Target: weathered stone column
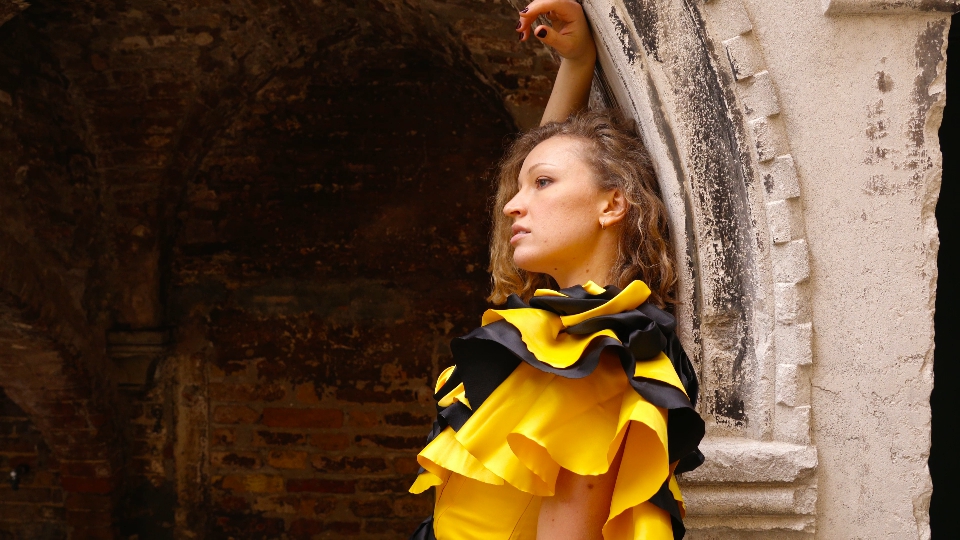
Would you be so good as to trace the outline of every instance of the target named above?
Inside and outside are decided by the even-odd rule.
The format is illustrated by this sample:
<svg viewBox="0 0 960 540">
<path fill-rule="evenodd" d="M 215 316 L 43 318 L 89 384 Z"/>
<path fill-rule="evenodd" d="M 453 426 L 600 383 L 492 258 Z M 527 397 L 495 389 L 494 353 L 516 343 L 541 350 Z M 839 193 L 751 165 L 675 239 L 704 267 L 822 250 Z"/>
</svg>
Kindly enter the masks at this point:
<svg viewBox="0 0 960 540">
<path fill-rule="evenodd" d="M 929 537 L 929 394 L 932 387 L 933 307 L 936 278 L 936 227 L 933 214 L 941 174 L 936 134 L 943 105 L 944 50 L 948 13 L 957 3 L 832 0 L 784 4 L 747 0 L 664 0 L 588 1 L 584 4 L 600 44 L 600 78 L 595 98 L 636 118 L 656 162 L 683 266 L 681 318 L 687 347 L 697 355 L 702 382 L 701 411 L 708 418 L 707 465 L 685 477 L 691 538 L 843 538 L 861 536 Z"/>
</svg>

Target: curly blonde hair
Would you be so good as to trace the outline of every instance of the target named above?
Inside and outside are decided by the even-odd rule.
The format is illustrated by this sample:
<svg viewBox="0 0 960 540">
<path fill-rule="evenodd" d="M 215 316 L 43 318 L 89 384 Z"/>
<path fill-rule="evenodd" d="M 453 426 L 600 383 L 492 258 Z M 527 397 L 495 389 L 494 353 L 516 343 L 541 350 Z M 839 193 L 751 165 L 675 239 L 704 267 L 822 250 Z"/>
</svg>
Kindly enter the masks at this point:
<svg viewBox="0 0 960 540">
<path fill-rule="evenodd" d="M 493 287 L 488 300 L 496 305 L 505 302 L 508 296 L 515 293 L 525 300 L 529 299 L 537 288 L 554 288 L 558 286 L 549 275 L 524 271 L 515 265 L 510 243 L 512 220 L 501 211 L 518 190 L 518 176 L 525 158 L 540 143 L 556 135 L 581 139 L 588 146 L 583 154 L 594 171 L 602 190 L 619 189 L 629 205 L 619 241 L 617 260 L 612 269 L 613 284 L 622 288 L 635 279 L 643 280 L 652 291 L 650 300 L 661 308 L 673 306 L 677 281 L 674 254 L 669 240 L 668 219 L 650 156 L 631 124 L 618 115 L 608 112 L 582 111 L 561 122 L 552 122 L 523 133 L 509 147 L 498 168 L 490 248 L 490 269 Z"/>
</svg>

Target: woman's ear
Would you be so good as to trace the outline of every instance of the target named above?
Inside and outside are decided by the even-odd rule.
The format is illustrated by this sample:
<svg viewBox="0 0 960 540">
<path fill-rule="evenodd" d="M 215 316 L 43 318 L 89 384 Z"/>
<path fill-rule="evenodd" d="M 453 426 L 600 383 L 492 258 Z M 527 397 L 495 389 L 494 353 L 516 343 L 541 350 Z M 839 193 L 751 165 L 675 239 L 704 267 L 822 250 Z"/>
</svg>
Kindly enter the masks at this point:
<svg viewBox="0 0 960 540">
<path fill-rule="evenodd" d="M 604 205 L 601 212 L 601 218 L 607 226 L 614 225 L 620 222 L 627 215 L 627 202 L 621 190 L 619 189 L 612 189 L 604 196 Z"/>
</svg>

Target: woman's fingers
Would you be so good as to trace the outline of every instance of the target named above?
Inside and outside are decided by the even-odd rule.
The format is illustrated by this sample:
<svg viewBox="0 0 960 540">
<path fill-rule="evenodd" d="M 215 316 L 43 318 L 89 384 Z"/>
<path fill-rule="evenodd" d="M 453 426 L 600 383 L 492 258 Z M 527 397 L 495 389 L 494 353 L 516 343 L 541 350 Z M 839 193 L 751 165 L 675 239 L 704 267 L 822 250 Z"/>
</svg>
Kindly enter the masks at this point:
<svg viewBox="0 0 960 540">
<path fill-rule="evenodd" d="M 521 41 L 525 41 L 534 34 L 540 41 L 555 49 L 563 58 L 572 59 L 591 57 L 595 48 L 592 37 L 581 6 L 573 0 L 535 0 L 519 13 L 520 18 L 516 30 Z M 548 17 L 553 27 L 546 25 L 534 26 L 540 14 Z"/>
<path fill-rule="evenodd" d="M 582 7 L 578 3 L 573 0 L 535 0 L 520 12 L 520 18 L 525 24 L 529 24 L 533 22 L 537 16 L 553 12 L 554 17 L 558 20 L 565 22 L 572 22 L 578 19 L 584 19 Z"/>
<path fill-rule="evenodd" d="M 557 31 L 546 25 L 541 25 L 534 29 L 533 30 L 533 35 L 537 37 L 541 42 L 549 46 L 556 48 L 557 40 L 559 36 Z"/>
</svg>

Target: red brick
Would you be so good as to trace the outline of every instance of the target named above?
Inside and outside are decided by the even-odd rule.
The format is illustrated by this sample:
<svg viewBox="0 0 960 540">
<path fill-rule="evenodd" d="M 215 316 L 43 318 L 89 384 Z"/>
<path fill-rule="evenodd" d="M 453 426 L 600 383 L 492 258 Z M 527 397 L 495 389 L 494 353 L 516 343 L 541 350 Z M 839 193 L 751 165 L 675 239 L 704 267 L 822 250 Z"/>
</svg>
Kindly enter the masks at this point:
<svg viewBox="0 0 960 540">
<path fill-rule="evenodd" d="M 378 413 L 374 411 L 351 411 L 349 414 L 349 422 L 351 426 L 366 428 L 375 427 L 380 424 L 380 418 Z"/>
<path fill-rule="evenodd" d="M 224 424 L 253 423 L 261 416 L 257 412 L 245 406 L 220 406 L 215 409 L 213 416 L 214 422 Z"/>
<path fill-rule="evenodd" d="M 305 516 L 323 516 L 332 512 L 336 509 L 338 499 L 332 496 L 315 498 L 311 498 L 310 496 L 301 494 L 297 496 L 300 501 L 300 505 L 298 509 L 298 514 Z"/>
<path fill-rule="evenodd" d="M 376 434 L 362 435 L 362 441 L 368 441 L 378 446 L 392 449 L 405 450 L 418 450 L 424 446 L 426 438 L 423 436 L 408 437 Z"/>
<path fill-rule="evenodd" d="M 250 504 L 248 500 L 241 496 L 225 495 L 216 499 L 215 504 L 221 509 L 230 512 L 247 512 L 251 510 Z"/>
<path fill-rule="evenodd" d="M 300 433 L 277 432 L 263 431 L 258 431 L 254 433 L 253 444 L 256 446 L 294 446 L 306 444 L 307 436 Z"/>
<path fill-rule="evenodd" d="M 331 533 L 335 533 L 341 535 L 358 535 L 360 532 L 360 522 L 354 522 L 328 521 L 324 523 L 325 530 Z"/>
<path fill-rule="evenodd" d="M 239 468 L 246 469 L 257 469 L 261 467 L 261 458 L 259 454 L 251 452 L 215 452 L 210 453 L 211 459 L 211 465 L 215 467 Z"/>
<path fill-rule="evenodd" d="M 411 477 L 407 478 L 390 477 L 392 478 L 369 478 L 358 480 L 356 487 L 359 492 L 375 493 L 406 493 L 415 479 Z"/>
<path fill-rule="evenodd" d="M 305 409 L 283 408 L 266 408 L 263 412 L 261 423 L 270 427 L 293 428 L 340 428 L 343 424 L 343 412 L 336 409 Z"/>
<path fill-rule="evenodd" d="M 0 485 L 0 501 L 11 503 L 30 503 L 59 502 L 60 494 L 60 489 L 54 490 L 46 488 L 34 487 L 30 487 L 22 484 L 17 491 L 9 490 L 9 483 L 4 486 Z"/>
<path fill-rule="evenodd" d="M 209 395 L 211 400 L 216 401 L 234 402 L 243 403 L 255 401 L 275 401 L 283 399 L 286 394 L 285 388 L 278 384 L 262 384 L 258 385 L 248 384 L 226 383 L 211 383 L 209 386 Z"/>
<path fill-rule="evenodd" d="M 214 446 L 228 446 L 234 444 L 236 441 L 236 431 L 231 428 L 218 428 L 213 430 L 211 438 L 212 444 Z"/>
<path fill-rule="evenodd" d="M 320 401 L 316 391 L 314 383 L 309 382 L 297 386 L 295 390 L 295 396 L 298 403 L 310 405 L 319 403 Z"/>
<path fill-rule="evenodd" d="M 363 531 L 368 534 L 375 535 L 383 535 L 387 533 L 395 533 L 400 537 L 406 537 L 416 530 L 422 520 L 418 519 L 397 519 L 385 520 L 365 519 Z"/>
<path fill-rule="evenodd" d="M 101 459 L 100 461 L 61 461 L 60 467 L 60 471 L 63 476 L 78 477 L 94 477 L 105 478 L 111 476 L 111 472 L 112 467 L 110 463 Z"/>
<path fill-rule="evenodd" d="M 284 488 L 283 478 L 278 476 L 258 475 L 230 475 L 222 478 L 220 485 L 223 489 L 239 492 L 264 493 L 275 493 L 282 492 Z"/>
<path fill-rule="evenodd" d="M 305 479 L 291 479 L 287 480 L 287 491 L 292 492 L 310 492 L 347 494 L 355 492 L 355 481 L 351 480 L 333 480 L 313 478 Z"/>
<path fill-rule="evenodd" d="M 387 499 L 375 499 L 377 500 L 354 501 L 350 503 L 351 512 L 358 517 L 388 517 L 392 515 L 393 511 L 391 501 Z"/>
<path fill-rule="evenodd" d="M 71 525 L 97 528 L 100 527 L 109 528 L 113 522 L 113 516 L 111 511 L 87 511 L 67 510 L 66 515 L 67 520 Z"/>
<path fill-rule="evenodd" d="M 350 446 L 350 438 L 348 435 L 340 433 L 331 434 L 321 433 L 316 433 L 311 438 L 311 444 L 321 450 L 336 451 L 344 450 Z"/>
<path fill-rule="evenodd" d="M 387 414 L 384 418 L 388 424 L 399 426 L 428 426 L 433 422 L 433 417 L 423 414 L 413 414 L 409 412 L 399 412 L 397 413 Z"/>
<path fill-rule="evenodd" d="M 273 467 L 279 469 L 305 469 L 307 466 L 307 453 L 302 451 L 293 451 L 273 450 L 268 453 L 268 464 Z"/>
<path fill-rule="evenodd" d="M 394 459 L 394 469 L 397 473 L 404 474 L 414 474 L 418 473 L 420 466 L 416 459 L 412 457 L 399 457 Z"/>
<path fill-rule="evenodd" d="M 114 488 L 114 483 L 112 478 L 88 478 L 66 477 L 61 477 L 61 484 L 64 490 L 69 492 L 84 493 L 92 493 L 107 494 L 112 492 Z"/>
<path fill-rule="evenodd" d="M 113 498 L 108 495 L 104 495 L 81 493 L 67 493 L 64 499 L 64 507 L 68 510 L 105 511 L 110 511 L 113 507 Z"/>
<path fill-rule="evenodd" d="M 292 538 L 310 538 L 314 535 L 318 535 L 326 531 L 323 521 L 304 519 L 297 519 L 291 523 L 288 533 Z"/>
<path fill-rule="evenodd" d="M 433 509 L 433 501 L 429 496 L 407 495 L 402 495 L 395 498 L 393 502 L 394 515 L 408 517 L 425 516 L 430 515 Z"/>
<path fill-rule="evenodd" d="M 335 458 L 331 458 L 323 456 L 314 456 L 312 460 L 313 466 L 320 471 L 329 472 L 366 473 L 377 472 L 381 472 L 387 469 L 386 461 L 380 457 L 351 456 Z"/>
<path fill-rule="evenodd" d="M 411 391 L 401 390 L 397 390 L 390 392 L 379 392 L 346 387 L 337 390 L 337 399 L 347 401 L 361 403 L 387 403 L 394 402 L 409 403 L 417 401 L 415 393 Z"/>
<path fill-rule="evenodd" d="M 81 538 L 85 540 L 116 540 L 115 530 L 111 527 L 93 527 L 81 525 L 74 525 L 72 532 L 72 538 Z"/>
</svg>

